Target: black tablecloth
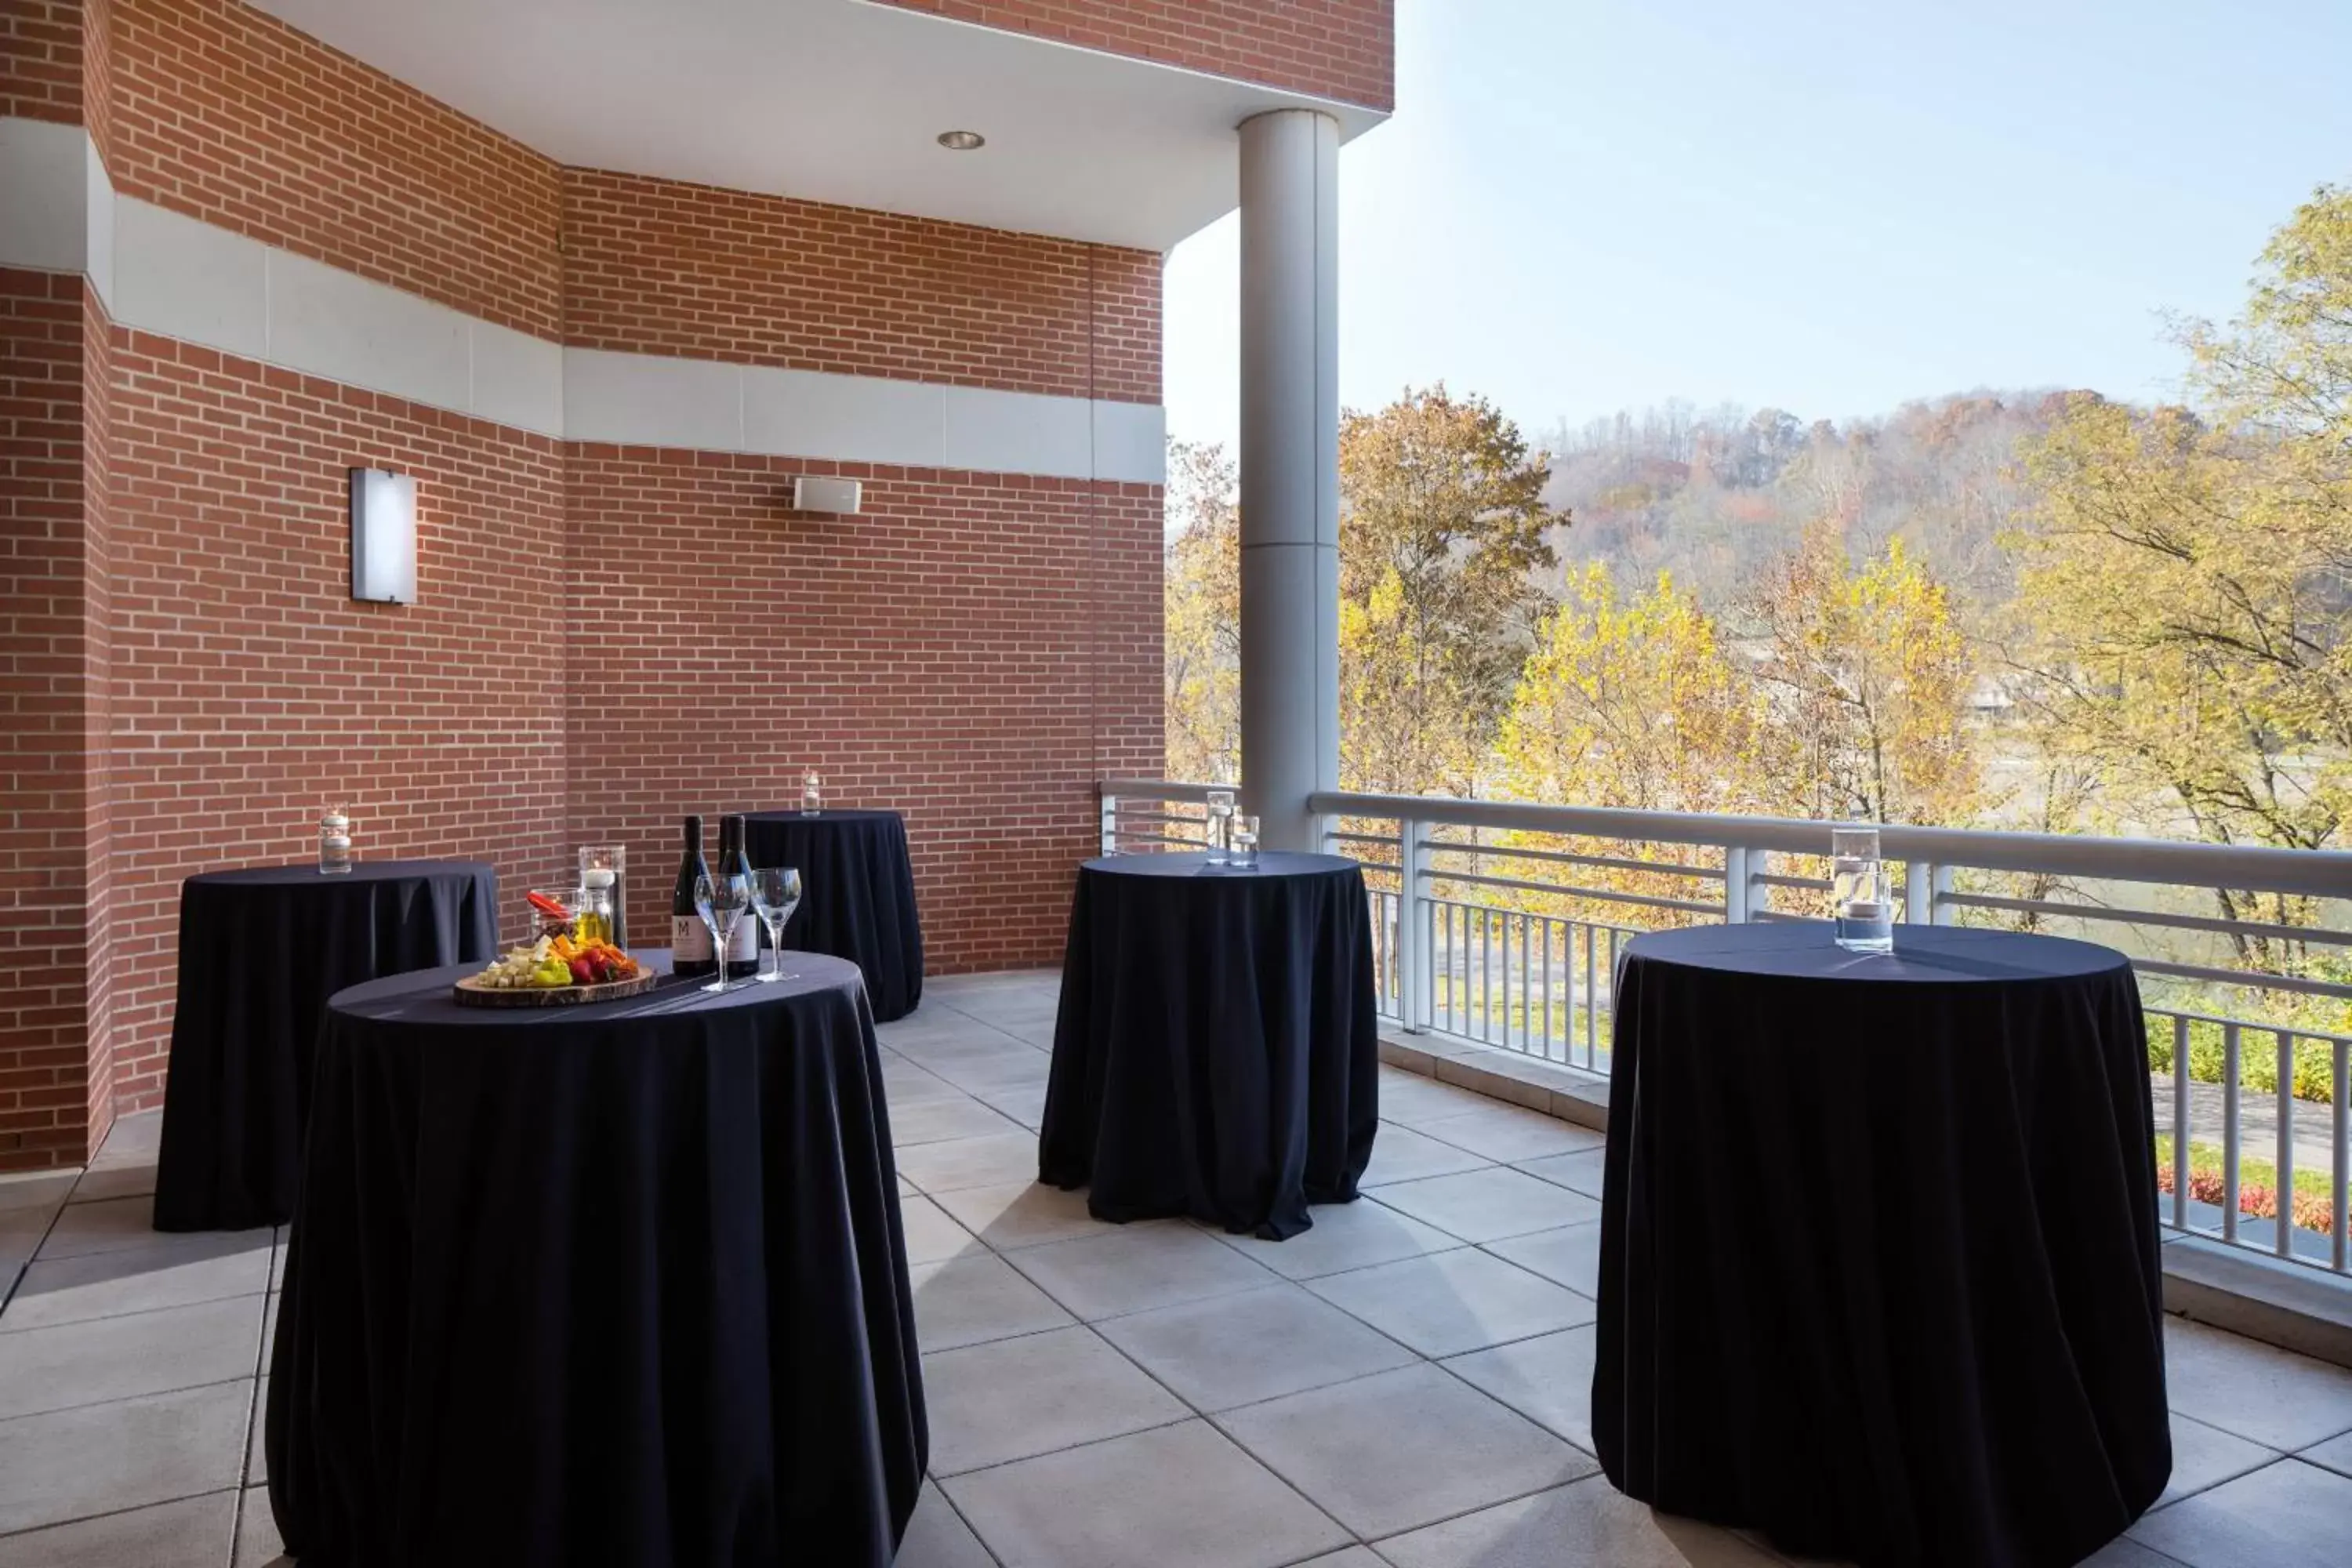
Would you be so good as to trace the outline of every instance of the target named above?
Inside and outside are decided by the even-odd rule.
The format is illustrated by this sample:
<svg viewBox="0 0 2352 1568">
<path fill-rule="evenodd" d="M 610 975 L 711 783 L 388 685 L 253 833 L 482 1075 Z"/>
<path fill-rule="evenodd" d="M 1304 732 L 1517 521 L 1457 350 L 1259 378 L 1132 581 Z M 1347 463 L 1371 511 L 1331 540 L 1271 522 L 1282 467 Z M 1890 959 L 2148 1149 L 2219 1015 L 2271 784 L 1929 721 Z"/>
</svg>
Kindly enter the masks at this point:
<svg viewBox="0 0 2352 1568">
<path fill-rule="evenodd" d="M 889 810 L 828 809 L 811 817 L 796 812 L 757 813 L 747 816 L 747 853 L 754 868 L 795 868 L 803 876 L 803 901 L 783 931 L 787 948 L 847 958 L 861 969 L 877 1021 L 891 1022 L 911 1013 L 919 1002 L 924 973 L 924 956 L 907 834 L 900 814 Z"/>
<path fill-rule="evenodd" d="M 319 1089 L 279 1314 L 266 1429 L 271 1503 L 288 1549 L 308 1568 L 440 1563 L 669 1568 L 786 1563 L 880 1568 L 889 1563 L 918 1496 L 928 1441 L 892 1150 L 873 1025 L 855 968 L 822 956 L 794 963 L 795 979 L 709 996 L 685 981 L 621 1003 L 509 1012 L 457 1007 L 447 992 L 463 967 L 362 985 L 334 998 L 319 1051 Z"/>
<path fill-rule="evenodd" d="M 1070 921 L 1041 1143 L 1041 1180 L 1066 1189 L 1090 1184 L 1089 1212 L 1110 1222 L 1182 1215 L 1278 1239 L 1310 1228 L 1307 1205 L 1352 1201 L 1377 1128 L 1378 1068 L 1372 949 L 1365 883 L 1356 862 L 1333 856 L 1267 853 L 1254 872 L 1209 868 L 1200 854 L 1126 856 L 1084 863 Z"/>
<path fill-rule="evenodd" d="M 159 1230 L 239 1229 L 285 1221 L 293 1214 L 315 1045 L 327 999 L 339 989 L 378 977 L 490 956 L 496 938 L 497 878 L 490 865 L 463 860 L 358 862 L 349 873 L 322 877 L 314 862 L 200 874 L 183 882 L 177 984 L 153 1215 Z"/>
<path fill-rule="evenodd" d="M 1857 956 L 1834 947 L 1826 923 L 1792 921 L 1646 934 L 1627 944 L 1618 978 L 1591 1430 L 1607 1475 L 1623 1491 L 1673 1512 L 1765 1531 L 1785 1550 L 1887 1567 L 2072 1564 L 2119 1532 L 2161 1493 L 2170 1471 L 2150 1096 L 2140 1002 L 2122 956 L 2087 942 L 1946 928 L 1898 928 L 1894 955 Z"/>
</svg>

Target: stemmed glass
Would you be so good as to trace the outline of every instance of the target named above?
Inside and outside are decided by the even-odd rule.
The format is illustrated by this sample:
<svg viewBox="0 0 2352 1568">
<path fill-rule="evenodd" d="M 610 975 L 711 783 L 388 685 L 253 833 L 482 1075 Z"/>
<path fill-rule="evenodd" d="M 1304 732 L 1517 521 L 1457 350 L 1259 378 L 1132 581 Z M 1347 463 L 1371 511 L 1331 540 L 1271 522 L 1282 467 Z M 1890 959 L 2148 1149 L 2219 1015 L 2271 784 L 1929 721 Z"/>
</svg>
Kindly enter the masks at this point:
<svg viewBox="0 0 2352 1568">
<path fill-rule="evenodd" d="M 756 976 L 757 981 L 769 984 L 784 978 L 781 966 L 783 930 L 802 899 L 802 881 L 796 868 L 754 868 L 751 878 L 752 904 L 768 933 L 771 950 L 770 965 Z"/>
<path fill-rule="evenodd" d="M 731 988 L 726 977 L 726 956 L 731 950 L 731 933 L 752 903 L 749 879 L 722 875 L 698 875 L 694 890 L 696 907 L 713 934 L 720 962 L 717 979 L 699 988 L 706 993 L 723 993 Z"/>
</svg>

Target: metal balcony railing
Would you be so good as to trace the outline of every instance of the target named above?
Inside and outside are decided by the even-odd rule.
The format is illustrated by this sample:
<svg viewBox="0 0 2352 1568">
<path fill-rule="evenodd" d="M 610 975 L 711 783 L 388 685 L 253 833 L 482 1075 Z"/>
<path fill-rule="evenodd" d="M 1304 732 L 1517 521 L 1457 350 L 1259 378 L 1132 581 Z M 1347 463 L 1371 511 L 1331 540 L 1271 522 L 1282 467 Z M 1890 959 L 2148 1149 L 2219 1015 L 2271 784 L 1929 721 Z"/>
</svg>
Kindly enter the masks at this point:
<svg viewBox="0 0 2352 1568">
<path fill-rule="evenodd" d="M 2342 1275 L 2352 1274 L 2347 1169 L 2352 1169 L 2352 1041 L 2341 1021 L 2352 998 L 2352 855 L 2168 841 L 1889 826 L 1880 828 L 1906 922 L 1996 924 L 2105 941 L 2132 957 L 2148 1017 L 2165 1225 Z M 1828 824 L 1806 821 L 1336 792 L 1313 797 L 1327 847 L 1364 865 L 1373 920 L 1380 1011 L 1400 1027 L 1505 1048 L 1576 1070 L 1607 1072 L 1616 956 L 1633 935 L 1668 925 L 1798 918 L 1825 905 Z M 1203 843 L 1205 784 L 1115 779 L 1100 785 L 1104 853 L 1192 848 Z"/>
</svg>

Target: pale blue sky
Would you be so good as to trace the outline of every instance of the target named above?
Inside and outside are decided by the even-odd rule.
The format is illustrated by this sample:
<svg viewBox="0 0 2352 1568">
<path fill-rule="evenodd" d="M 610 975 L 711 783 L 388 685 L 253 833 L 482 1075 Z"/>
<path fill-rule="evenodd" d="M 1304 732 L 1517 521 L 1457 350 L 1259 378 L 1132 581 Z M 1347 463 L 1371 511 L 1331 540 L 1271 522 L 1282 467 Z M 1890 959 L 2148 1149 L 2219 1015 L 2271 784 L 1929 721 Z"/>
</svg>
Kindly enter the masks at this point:
<svg viewBox="0 0 2352 1568">
<path fill-rule="evenodd" d="M 2226 316 L 2237 308 L 2265 237 L 2320 181 L 2352 182 L 2352 0 L 1398 0 L 1398 115 L 1340 154 L 1340 383 L 1345 404 L 1370 407 L 1434 379 L 1492 397 L 1536 436 L 1554 425 L 1675 397 L 1780 406 L 1809 419 L 1879 414 L 1904 400 L 1983 386 L 2091 386 L 2118 396 L 2154 397 L 2176 389 L 2179 357 L 2162 338 L 2164 311 Z M 1234 431 L 1236 219 L 1229 218 L 1179 246 L 1168 263 L 1166 395 L 1172 435 L 1231 442 Z"/>
</svg>

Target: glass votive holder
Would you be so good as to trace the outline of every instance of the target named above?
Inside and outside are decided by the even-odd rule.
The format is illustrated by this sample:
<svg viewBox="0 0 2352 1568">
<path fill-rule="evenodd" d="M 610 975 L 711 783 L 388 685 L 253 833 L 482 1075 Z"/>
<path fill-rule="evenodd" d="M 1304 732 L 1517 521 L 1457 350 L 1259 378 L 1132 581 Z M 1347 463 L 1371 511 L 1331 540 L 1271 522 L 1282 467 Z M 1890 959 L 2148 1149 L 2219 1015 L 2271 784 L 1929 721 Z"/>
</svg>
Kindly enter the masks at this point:
<svg viewBox="0 0 2352 1568">
<path fill-rule="evenodd" d="M 800 807 L 802 815 L 811 816 L 820 815 L 822 808 L 821 778 L 814 769 L 804 771 L 802 781 L 801 804 Z"/>
<path fill-rule="evenodd" d="M 1228 862 L 1230 847 L 1230 828 L 1235 803 L 1234 792 L 1227 790 L 1211 790 L 1205 797 L 1205 843 L 1207 864 L 1221 867 Z"/>
<path fill-rule="evenodd" d="M 1849 952 L 1883 954 L 1892 951 L 1892 889 L 1889 870 L 1882 856 L 1878 831 L 1874 827 L 1840 827 L 1832 830 L 1832 909 L 1837 944 Z"/>
<path fill-rule="evenodd" d="M 319 869 L 321 875 L 349 874 L 352 866 L 352 844 L 350 820 L 341 807 L 330 806 L 323 812 L 320 819 Z"/>
<path fill-rule="evenodd" d="M 1232 819 L 1231 843 L 1231 865 L 1237 869 L 1255 869 L 1258 864 L 1259 817 L 1253 815 L 1236 815 Z"/>
</svg>

